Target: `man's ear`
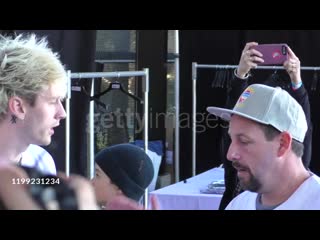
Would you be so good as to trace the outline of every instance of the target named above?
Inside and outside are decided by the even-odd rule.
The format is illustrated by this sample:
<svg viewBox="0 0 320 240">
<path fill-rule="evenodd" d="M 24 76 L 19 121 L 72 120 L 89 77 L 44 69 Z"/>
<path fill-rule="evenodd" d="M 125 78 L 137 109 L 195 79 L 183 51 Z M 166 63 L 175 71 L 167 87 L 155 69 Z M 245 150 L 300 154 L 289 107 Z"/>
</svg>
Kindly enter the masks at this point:
<svg viewBox="0 0 320 240">
<path fill-rule="evenodd" d="M 8 105 L 8 109 L 11 114 L 15 116 L 19 119 L 23 120 L 25 117 L 26 111 L 25 102 L 26 101 L 21 98 L 17 96 L 12 96 L 9 100 Z"/>
<path fill-rule="evenodd" d="M 282 132 L 279 136 L 279 146 L 278 153 L 278 157 L 282 157 L 287 151 L 291 149 L 292 138 L 290 134 L 289 133 L 285 131 L 286 132 Z"/>
</svg>

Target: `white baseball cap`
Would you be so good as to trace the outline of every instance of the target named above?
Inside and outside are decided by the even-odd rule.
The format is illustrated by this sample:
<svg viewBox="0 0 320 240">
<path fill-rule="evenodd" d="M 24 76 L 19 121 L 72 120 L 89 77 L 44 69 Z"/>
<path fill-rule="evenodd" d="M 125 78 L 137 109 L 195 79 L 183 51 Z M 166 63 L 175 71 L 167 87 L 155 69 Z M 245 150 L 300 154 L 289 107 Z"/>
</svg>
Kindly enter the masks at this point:
<svg viewBox="0 0 320 240">
<path fill-rule="evenodd" d="M 242 93 L 233 109 L 233 110 L 215 107 L 207 107 L 208 112 L 228 121 L 230 120 L 232 113 L 266 125 L 271 125 L 281 132 L 286 131 L 290 133 L 292 138 L 302 143 L 304 139 L 308 127 L 304 111 L 298 102 L 286 91 L 278 87 L 275 88 L 260 84 L 252 84 L 246 88 L 246 90 Z"/>
</svg>

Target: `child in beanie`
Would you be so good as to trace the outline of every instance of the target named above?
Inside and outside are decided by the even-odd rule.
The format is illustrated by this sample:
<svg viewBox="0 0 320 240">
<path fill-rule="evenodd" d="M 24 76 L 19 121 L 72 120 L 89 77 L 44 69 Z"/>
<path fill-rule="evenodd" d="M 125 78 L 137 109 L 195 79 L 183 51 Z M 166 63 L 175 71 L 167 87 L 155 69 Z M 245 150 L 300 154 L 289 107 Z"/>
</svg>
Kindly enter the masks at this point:
<svg viewBox="0 0 320 240">
<path fill-rule="evenodd" d="M 131 144 L 119 144 L 104 149 L 97 154 L 95 158 L 95 177 L 91 180 L 95 190 L 98 203 L 102 208 L 106 208 L 108 203 L 116 196 L 123 195 L 137 202 L 139 202 L 144 194 L 145 190 L 150 184 L 154 175 L 154 168 L 151 160 L 145 152 L 141 148 Z"/>
</svg>

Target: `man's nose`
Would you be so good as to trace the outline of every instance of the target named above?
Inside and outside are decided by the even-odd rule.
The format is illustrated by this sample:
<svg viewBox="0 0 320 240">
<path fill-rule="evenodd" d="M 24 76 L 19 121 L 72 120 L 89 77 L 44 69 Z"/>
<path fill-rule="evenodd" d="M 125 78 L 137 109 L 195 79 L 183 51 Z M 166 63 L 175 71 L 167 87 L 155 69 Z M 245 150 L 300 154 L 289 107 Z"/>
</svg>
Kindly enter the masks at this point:
<svg viewBox="0 0 320 240">
<path fill-rule="evenodd" d="M 235 145 L 231 143 L 228 150 L 227 154 L 227 158 L 229 161 L 233 161 L 238 160 L 240 159 L 240 155 L 237 150 L 238 149 L 234 146 Z"/>
<path fill-rule="evenodd" d="M 66 112 L 61 102 L 60 102 L 58 111 L 57 115 L 59 119 L 59 120 L 67 118 L 66 117 Z"/>
</svg>

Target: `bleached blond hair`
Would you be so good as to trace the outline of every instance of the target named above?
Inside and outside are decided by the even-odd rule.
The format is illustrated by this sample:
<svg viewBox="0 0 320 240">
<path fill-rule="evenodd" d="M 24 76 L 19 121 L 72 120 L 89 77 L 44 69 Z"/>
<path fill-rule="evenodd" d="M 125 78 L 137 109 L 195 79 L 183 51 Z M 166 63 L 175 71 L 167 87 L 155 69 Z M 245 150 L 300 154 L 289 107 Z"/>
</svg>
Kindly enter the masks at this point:
<svg viewBox="0 0 320 240">
<path fill-rule="evenodd" d="M 18 96 L 26 100 L 33 106 L 35 102 L 38 93 L 54 83 L 60 82 L 66 85 L 67 81 L 67 77 L 66 72 L 59 58 L 59 55 L 50 48 L 45 37 L 41 38 L 37 38 L 35 34 L 30 34 L 28 35 L 19 35 L 14 38 L 0 35 L 0 120 L 3 119 L 8 110 L 8 101 L 13 96 Z"/>
</svg>

